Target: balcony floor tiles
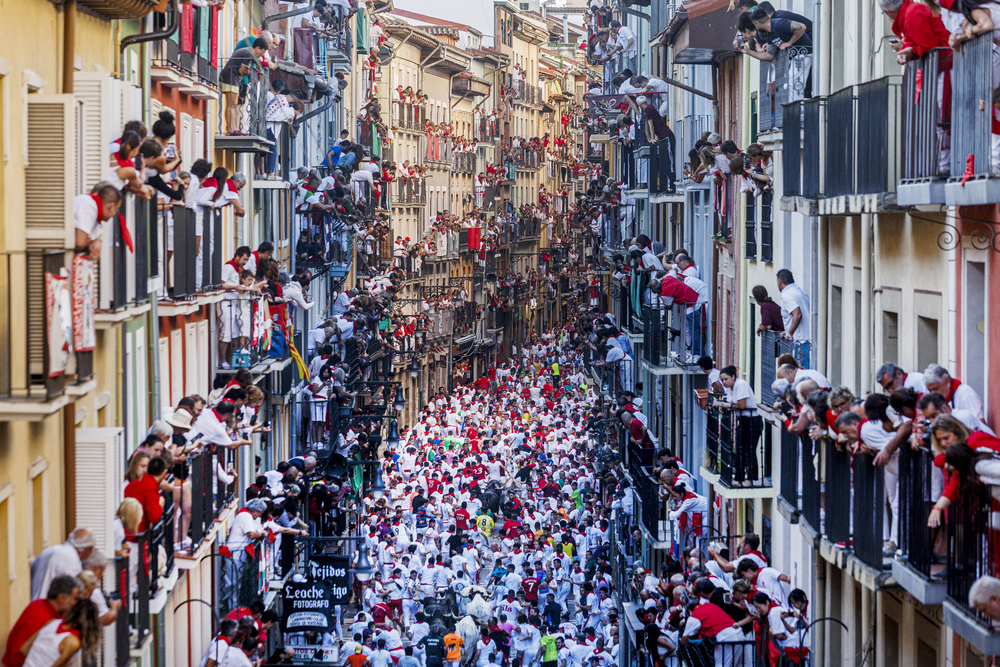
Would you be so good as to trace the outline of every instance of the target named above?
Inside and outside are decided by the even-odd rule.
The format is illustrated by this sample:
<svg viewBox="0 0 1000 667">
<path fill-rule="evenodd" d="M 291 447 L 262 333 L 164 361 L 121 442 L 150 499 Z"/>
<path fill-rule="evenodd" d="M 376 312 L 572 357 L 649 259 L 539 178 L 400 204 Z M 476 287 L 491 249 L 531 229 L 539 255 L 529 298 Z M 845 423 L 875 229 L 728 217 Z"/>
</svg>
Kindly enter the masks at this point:
<svg viewBox="0 0 1000 667">
<path fill-rule="evenodd" d="M 893 559 L 892 564 L 893 579 L 923 605 L 939 605 L 943 603 L 947 592 L 947 584 L 942 580 L 934 580 L 928 579 L 911 567 L 905 559 L 898 557 Z"/>
</svg>

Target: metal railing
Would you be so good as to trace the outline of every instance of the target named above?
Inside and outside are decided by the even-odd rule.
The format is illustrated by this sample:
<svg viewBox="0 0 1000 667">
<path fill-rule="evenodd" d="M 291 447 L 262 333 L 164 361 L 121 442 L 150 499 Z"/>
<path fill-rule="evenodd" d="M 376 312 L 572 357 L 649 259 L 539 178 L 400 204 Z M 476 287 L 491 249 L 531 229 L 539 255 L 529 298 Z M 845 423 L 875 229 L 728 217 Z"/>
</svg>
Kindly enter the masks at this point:
<svg viewBox="0 0 1000 667">
<path fill-rule="evenodd" d="M 481 118 L 478 123 L 474 127 L 474 137 L 477 141 L 481 141 L 494 142 L 498 133 L 496 129 L 496 121 L 486 118 Z"/>
<path fill-rule="evenodd" d="M 393 123 L 398 127 L 402 129 L 422 132 L 425 128 L 426 110 L 423 104 L 419 103 L 414 103 L 392 102 Z"/>
<path fill-rule="evenodd" d="M 822 487 L 820 479 L 821 473 L 821 456 L 817 442 L 812 440 L 806 433 L 800 436 L 801 458 L 800 506 L 802 519 L 818 533 L 822 532 Z"/>
<path fill-rule="evenodd" d="M 948 573 L 947 596 L 950 601 L 977 618 L 987 627 L 993 628 L 993 620 L 969 605 L 969 591 L 973 583 L 980 577 L 985 575 L 996 576 L 998 559 L 996 533 L 994 529 L 995 503 L 990 486 L 969 480 L 963 483 L 959 497 L 949 508 L 947 517 L 948 537 L 947 569 Z"/>
<path fill-rule="evenodd" d="M 835 197 L 854 193 L 855 145 L 855 100 L 853 87 L 848 87 L 830 95 L 827 101 L 826 146 L 826 155 L 824 175 L 824 188 L 826 197 Z"/>
<path fill-rule="evenodd" d="M 785 105 L 783 115 L 783 194 L 789 196 L 797 196 L 802 194 L 802 125 L 801 121 L 804 103 L 800 100 Z"/>
<path fill-rule="evenodd" d="M 779 451 L 779 458 L 780 480 L 778 492 L 780 498 L 793 508 L 798 508 L 799 492 L 798 474 L 799 470 L 799 437 L 783 428 L 781 432 Z"/>
<path fill-rule="evenodd" d="M 898 483 L 899 513 L 899 552 L 897 556 L 908 564 L 910 568 L 918 572 L 928 579 L 935 573 L 932 568 L 935 563 L 934 547 L 937 530 L 928 527 L 927 522 L 929 514 L 937 498 L 932 497 L 933 453 L 928 449 L 923 447 L 916 451 L 906 443 L 899 448 L 899 469 L 906 472 L 900 475 Z"/>
<path fill-rule="evenodd" d="M 719 475 L 720 483 L 729 488 L 767 488 L 771 486 L 771 453 L 763 436 L 763 419 L 758 416 L 741 415 L 734 410 L 710 406 L 707 411 L 706 446 L 706 468 Z"/>
<path fill-rule="evenodd" d="M 793 91 L 790 63 L 791 56 L 799 57 L 805 52 L 800 48 L 793 47 L 786 50 L 779 50 L 771 62 L 760 61 L 760 78 L 758 128 L 761 133 L 784 128 L 785 105 L 802 98 L 804 90 Z"/>
<path fill-rule="evenodd" d="M 853 549 L 857 558 L 874 569 L 881 570 L 885 567 L 883 552 L 884 541 L 883 528 L 883 515 L 887 511 L 884 484 L 884 468 L 875 466 L 873 454 L 860 453 L 854 455 L 853 466 Z"/>
<path fill-rule="evenodd" d="M 650 194 L 671 194 L 676 191 L 675 152 L 675 137 L 668 137 L 668 139 L 659 141 L 650 146 L 648 173 L 648 185 Z"/>
<path fill-rule="evenodd" d="M 993 52 L 992 33 L 984 33 L 962 44 L 954 55 L 951 73 L 952 92 L 951 125 L 951 180 L 961 180 L 970 165 L 972 178 L 988 178 L 991 173 L 991 150 L 992 124 L 994 113 L 992 102 L 993 86 Z"/>
<path fill-rule="evenodd" d="M 227 485 L 217 476 L 217 469 L 221 466 L 223 472 L 228 472 L 233 457 L 231 451 L 223 449 L 214 452 L 208 447 L 188 459 L 192 494 L 189 531 L 193 552 L 207 535 L 214 523 L 215 519 L 235 496 L 236 488 L 235 483 Z"/>
<path fill-rule="evenodd" d="M 689 347 L 685 345 L 687 334 L 685 307 L 681 305 L 665 306 L 660 298 L 653 295 L 654 304 L 642 306 L 643 342 L 643 358 L 652 366 L 678 365 L 684 362 Z"/>
<path fill-rule="evenodd" d="M 826 110 L 826 98 L 815 97 L 802 102 L 801 181 L 800 195 L 814 200 L 823 194 L 822 181 L 822 143 L 823 139 L 822 126 Z"/>
<path fill-rule="evenodd" d="M 779 332 L 764 330 L 761 335 L 761 401 L 766 405 L 770 406 L 783 397 L 775 395 L 770 387 L 776 379 L 776 359 L 784 353 L 793 353 L 794 347 L 793 341 L 782 338 Z"/>
<path fill-rule="evenodd" d="M 218 106 L 217 134 L 231 136 L 236 134 L 257 137 L 263 139 L 267 137 L 266 126 L 266 107 L 267 95 L 270 86 L 268 73 L 253 68 L 246 77 L 247 81 L 245 93 L 241 94 L 235 108 L 235 126 L 230 126 L 230 122 L 227 118 L 228 107 L 224 100 Z"/>
<path fill-rule="evenodd" d="M 516 148 L 511 150 L 511 156 L 516 167 L 526 169 L 536 169 L 540 167 L 542 162 L 541 149 Z"/>
<path fill-rule="evenodd" d="M 396 181 L 396 187 L 392 195 L 392 202 L 395 204 L 426 205 L 426 182 L 421 179 L 401 179 Z"/>
<path fill-rule="evenodd" d="M 713 194 L 713 231 L 716 238 L 727 242 L 732 239 L 734 219 L 734 202 L 737 198 L 735 195 L 737 191 L 735 180 L 732 174 L 724 174 L 721 179 L 714 182 L 712 190 Z"/>
<path fill-rule="evenodd" d="M 932 180 L 938 178 L 944 131 L 942 124 L 942 111 L 938 98 L 940 68 L 942 64 L 951 65 L 952 51 L 947 48 L 932 49 L 919 59 L 908 61 L 904 70 L 902 89 L 902 114 L 903 130 L 901 150 L 901 179 L 902 183 Z"/>
<path fill-rule="evenodd" d="M 902 85 L 900 76 L 888 76 L 857 85 L 857 99 L 856 194 L 873 194 L 895 192 L 899 174 L 900 152 L 899 141 Z"/>
<path fill-rule="evenodd" d="M 825 466 L 824 470 L 825 488 L 825 502 L 827 509 L 824 519 L 824 534 L 831 543 L 847 545 L 850 541 L 851 529 L 851 513 L 846 510 L 850 502 L 852 483 L 852 458 L 850 452 L 845 448 L 838 447 L 834 441 L 825 438 Z"/>
<path fill-rule="evenodd" d="M 452 159 L 453 169 L 455 173 L 470 175 L 476 174 L 477 169 L 477 157 L 475 153 L 465 152 L 452 152 Z"/>
</svg>

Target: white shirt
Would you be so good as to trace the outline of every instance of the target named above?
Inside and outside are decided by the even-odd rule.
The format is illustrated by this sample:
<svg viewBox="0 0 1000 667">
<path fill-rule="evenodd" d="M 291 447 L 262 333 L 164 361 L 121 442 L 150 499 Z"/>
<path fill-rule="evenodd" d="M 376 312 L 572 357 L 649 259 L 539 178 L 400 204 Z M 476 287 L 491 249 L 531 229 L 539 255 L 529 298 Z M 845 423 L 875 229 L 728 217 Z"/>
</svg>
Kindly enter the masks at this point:
<svg viewBox="0 0 1000 667">
<path fill-rule="evenodd" d="M 203 436 L 201 440 L 202 443 L 213 444 L 223 446 L 227 446 L 233 442 L 227 431 L 225 424 L 216 417 L 214 409 L 206 408 L 194 423 L 188 433 L 188 440 L 199 434 Z"/>
<path fill-rule="evenodd" d="M 779 580 L 780 572 L 774 568 L 768 567 L 764 567 L 759 570 L 756 582 L 756 586 L 759 591 L 764 592 L 774 601 L 787 608 L 787 596 Z"/>
<path fill-rule="evenodd" d="M 102 223 L 98 218 L 97 205 L 93 198 L 88 194 L 82 194 L 74 196 L 74 228 L 86 233 L 91 240 L 99 238 L 102 232 Z"/>
<path fill-rule="evenodd" d="M 31 564 L 31 601 L 46 597 L 52 580 L 60 575 L 71 575 L 76 576 L 82 572 L 82 564 L 77 550 L 68 543 L 64 543 L 46 548 L 41 553 Z"/>
<path fill-rule="evenodd" d="M 223 264 L 221 271 L 221 283 L 228 286 L 236 287 L 240 285 L 240 270 L 231 264 L 227 262 Z M 228 300 L 235 300 L 239 299 L 237 290 L 227 290 L 223 297 Z"/>
<path fill-rule="evenodd" d="M 959 408 L 951 410 L 951 416 L 957 419 L 971 431 L 979 431 L 984 432 L 990 435 L 996 435 L 994 431 L 969 410 Z"/>
<path fill-rule="evenodd" d="M 218 638 L 213 639 L 208 649 L 201 660 L 199 667 L 205 667 L 209 659 L 214 660 L 219 667 L 227 667 L 228 663 L 228 656 L 229 644 L 226 640 Z"/>
<path fill-rule="evenodd" d="M 822 389 L 828 389 L 832 387 L 832 385 L 828 379 L 821 373 L 817 371 L 809 369 L 797 369 L 793 383 L 793 387 L 798 385 L 807 380 L 813 380 Z"/>
<path fill-rule="evenodd" d="M 705 282 L 694 276 L 684 275 L 683 282 L 698 294 L 698 300 L 693 308 L 698 308 L 708 303 L 709 286 Z M 689 312 L 691 309 L 689 306 Z"/>
<path fill-rule="evenodd" d="M 227 653 L 227 660 L 226 667 L 253 667 L 253 664 L 242 648 L 231 646 Z"/>
<path fill-rule="evenodd" d="M 725 388 L 726 400 L 735 406 L 741 399 L 746 399 L 745 408 L 742 410 L 756 412 L 757 405 L 753 391 L 748 382 L 738 378 L 734 380 L 733 388 Z"/>
<path fill-rule="evenodd" d="M 974 389 L 968 384 L 962 383 L 952 393 L 950 404 L 955 409 L 964 409 L 973 413 L 980 421 L 984 420 L 983 404 L 981 399 Z"/>
<path fill-rule="evenodd" d="M 259 520 L 254 518 L 251 513 L 241 511 L 235 516 L 226 544 L 236 558 L 237 554 L 237 550 L 242 551 L 246 545 L 251 543 L 252 539 L 247 534 L 251 532 L 260 533 L 262 530 Z"/>
<path fill-rule="evenodd" d="M 619 30 L 615 39 L 615 45 L 620 46 L 625 50 L 623 51 L 627 57 L 634 57 L 638 55 L 638 43 L 634 33 L 626 25 L 622 25 Z"/>
<path fill-rule="evenodd" d="M 803 290 L 793 283 L 784 287 L 779 294 L 779 301 L 784 327 L 787 332 L 790 328 L 792 323 L 792 312 L 797 309 L 800 311 L 801 319 L 793 334 L 793 341 L 809 341 L 811 337 L 810 332 L 810 300 Z"/>
</svg>

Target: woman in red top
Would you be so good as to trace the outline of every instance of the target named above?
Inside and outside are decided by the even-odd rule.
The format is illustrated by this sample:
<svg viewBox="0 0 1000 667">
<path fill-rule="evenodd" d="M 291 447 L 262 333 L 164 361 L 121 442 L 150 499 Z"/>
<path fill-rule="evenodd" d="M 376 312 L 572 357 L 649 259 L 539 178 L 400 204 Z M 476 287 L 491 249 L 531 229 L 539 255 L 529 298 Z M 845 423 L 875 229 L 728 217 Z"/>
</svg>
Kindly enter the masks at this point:
<svg viewBox="0 0 1000 667">
<path fill-rule="evenodd" d="M 945 470 L 945 479 L 944 490 L 929 514 L 928 526 L 933 528 L 940 525 L 941 515 L 945 509 L 959 497 L 963 484 L 968 483 L 972 471 L 964 470 L 957 471 L 949 462 L 946 454 L 953 446 L 963 444 L 968 446 L 974 453 L 984 450 L 1000 453 L 1000 439 L 983 432 L 969 432 L 959 420 L 949 415 L 939 415 L 931 427 L 932 441 L 936 455 L 933 464 Z"/>
</svg>

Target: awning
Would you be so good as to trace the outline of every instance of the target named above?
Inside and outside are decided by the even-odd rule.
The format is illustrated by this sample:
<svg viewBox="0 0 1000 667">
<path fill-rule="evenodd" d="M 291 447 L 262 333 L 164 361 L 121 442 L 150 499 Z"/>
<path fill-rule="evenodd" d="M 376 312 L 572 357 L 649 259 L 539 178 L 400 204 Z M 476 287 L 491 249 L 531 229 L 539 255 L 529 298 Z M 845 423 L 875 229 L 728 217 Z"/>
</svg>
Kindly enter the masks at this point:
<svg viewBox="0 0 1000 667">
<path fill-rule="evenodd" d="M 667 43 L 673 47 L 674 62 L 680 64 L 713 64 L 721 56 L 735 55 L 732 45 L 733 38 L 736 32 L 737 13 L 728 11 L 729 0 L 690 0 L 673 18 L 667 32 Z"/>
</svg>

